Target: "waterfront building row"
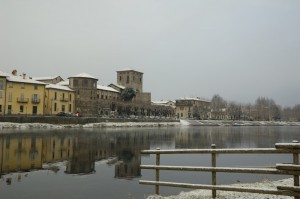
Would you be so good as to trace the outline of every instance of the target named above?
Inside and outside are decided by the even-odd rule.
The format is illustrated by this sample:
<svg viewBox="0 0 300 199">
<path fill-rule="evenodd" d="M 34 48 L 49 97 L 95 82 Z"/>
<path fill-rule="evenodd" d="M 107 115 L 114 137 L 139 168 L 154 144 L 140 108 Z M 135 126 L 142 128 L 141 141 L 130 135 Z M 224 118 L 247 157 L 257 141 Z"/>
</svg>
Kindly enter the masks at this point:
<svg viewBox="0 0 300 199">
<path fill-rule="evenodd" d="M 104 86 L 98 84 L 98 79 L 86 73 L 82 73 L 77 75 L 71 76 L 65 81 L 59 76 L 51 77 L 40 77 L 32 78 L 27 76 L 26 74 L 18 75 L 15 69 L 11 74 L 0 71 L 0 115 L 54 115 L 60 112 L 80 113 L 85 116 L 132 116 L 132 115 L 141 117 L 152 116 L 157 116 L 174 117 L 175 113 L 174 107 L 164 107 L 157 105 L 151 103 L 151 93 L 147 92 L 143 92 L 143 73 L 129 68 L 123 70 L 117 71 L 117 83 Z M 127 88 L 131 88 L 135 90 L 135 96 L 129 101 L 124 101 L 122 97 L 122 91 Z"/>
</svg>

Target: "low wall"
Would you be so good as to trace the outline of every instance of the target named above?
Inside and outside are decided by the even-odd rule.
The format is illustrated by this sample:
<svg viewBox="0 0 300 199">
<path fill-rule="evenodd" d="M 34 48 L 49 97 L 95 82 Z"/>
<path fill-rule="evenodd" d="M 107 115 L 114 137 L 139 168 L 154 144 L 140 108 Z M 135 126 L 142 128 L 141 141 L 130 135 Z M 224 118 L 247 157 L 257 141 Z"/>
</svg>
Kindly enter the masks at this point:
<svg viewBox="0 0 300 199">
<path fill-rule="evenodd" d="M 179 122 L 179 120 L 171 119 L 120 119 L 110 118 L 90 117 L 70 117 L 50 116 L 0 116 L 0 122 L 24 123 L 38 123 L 59 124 L 85 124 L 92 123 L 113 122 L 120 123 L 129 122 Z"/>
</svg>

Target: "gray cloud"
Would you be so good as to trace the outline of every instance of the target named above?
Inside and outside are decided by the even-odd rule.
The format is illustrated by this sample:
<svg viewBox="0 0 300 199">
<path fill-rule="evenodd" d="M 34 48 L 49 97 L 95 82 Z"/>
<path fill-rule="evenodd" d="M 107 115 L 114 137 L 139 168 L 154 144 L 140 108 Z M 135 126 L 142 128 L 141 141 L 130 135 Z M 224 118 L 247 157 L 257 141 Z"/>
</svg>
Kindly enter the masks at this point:
<svg viewBox="0 0 300 199">
<path fill-rule="evenodd" d="M 300 103 L 300 76 L 300 0 L 215 0 L 190 0 L 186 1 L 176 0 L 153 0 L 149 1 L 131 0 L 93 0 L 89 1 L 77 0 L 50 1 L 44 0 L 29 0 L 25 1 L 11 0 L 2 0 L 0 8 L 0 69 L 8 72 L 16 68 L 21 72 L 25 72 L 33 76 L 58 75 L 65 77 L 83 72 L 87 72 L 98 78 L 101 84 L 108 84 L 116 81 L 116 70 L 127 67 L 131 67 L 144 72 L 145 86 L 144 90 L 152 92 L 152 99 L 174 99 L 186 96 L 197 96 L 210 98 L 217 93 L 227 99 L 242 102 L 253 102 L 258 96 L 264 96 L 272 98 L 278 103 L 284 105 L 292 105 Z"/>
</svg>

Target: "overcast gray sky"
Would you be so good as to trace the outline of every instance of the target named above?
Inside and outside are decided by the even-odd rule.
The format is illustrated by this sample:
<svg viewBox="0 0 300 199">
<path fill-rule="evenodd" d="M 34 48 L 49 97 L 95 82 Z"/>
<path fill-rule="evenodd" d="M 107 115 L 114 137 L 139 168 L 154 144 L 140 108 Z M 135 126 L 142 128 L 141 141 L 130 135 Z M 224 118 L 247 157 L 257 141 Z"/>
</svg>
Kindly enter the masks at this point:
<svg viewBox="0 0 300 199">
<path fill-rule="evenodd" d="M 152 100 L 169 99 L 177 99 L 183 97 L 199 97 L 210 98 L 217 93 L 227 100 L 245 103 L 249 102 L 253 103 L 257 97 L 262 96 L 272 98 L 279 104 L 292 106 L 300 103 L 300 0 L 294 0 L 50 0 L 0 0 L 0 70 L 7 72 L 17 69 L 19 73 L 25 72 L 31 76 L 45 76 L 60 75 L 64 78 L 83 72 L 88 73 L 98 78 L 100 84 L 105 85 L 116 82 L 116 70 L 130 67 L 144 73 L 144 91 L 152 92 Z"/>
</svg>

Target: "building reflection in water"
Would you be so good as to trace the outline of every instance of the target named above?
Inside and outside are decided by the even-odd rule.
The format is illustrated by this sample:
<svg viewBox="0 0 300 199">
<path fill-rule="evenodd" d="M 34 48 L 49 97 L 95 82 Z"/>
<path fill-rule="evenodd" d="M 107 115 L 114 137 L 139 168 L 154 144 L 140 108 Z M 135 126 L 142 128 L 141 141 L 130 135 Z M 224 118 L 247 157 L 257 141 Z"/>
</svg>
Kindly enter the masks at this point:
<svg viewBox="0 0 300 199">
<path fill-rule="evenodd" d="M 66 161 L 66 174 L 89 174 L 95 172 L 95 161 L 106 160 L 108 164 L 115 164 L 115 178 L 133 178 L 141 176 L 140 163 L 141 165 L 140 151 L 145 150 L 150 148 L 150 138 L 154 139 L 155 135 L 150 136 L 146 133 L 142 134 L 138 132 L 96 133 L 77 132 L 69 133 L 64 132 L 40 133 L 13 133 L 0 135 L 0 175 L 17 172 L 26 172 L 34 170 L 53 169 L 50 165 L 59 162 Z M 10 179 L 6 182 L 10 185 Z M 112 159 L 116 161 L 108 161 Z"/>
<path fill-rule="evenodd" d="M 50 165 L 58 162 L 67 161 L 65 174 L 89 174 L 95 172 L 95 161 L 104 160 L 115 166 L 115 178 L 133 178 L 142 176 L 140 167 L 141 161 L 140 151 L 158 147 L 163 148 L 209 148 L 212 143 L 216 144 L 218 148 L 257 147 L 273 147 L 275 142 L 282 139 L 282 133 L 274 133 L 274 129 L 266 128 L 251 128 L 253 129 L 228 127 L 219 128 L 206 127 L 208 128 L 182 128 L 142 129 L 110 131 L 80 131 L 76 130 L 64 131 L 44 131 L 41 133 L 26 133 L 28 132 L 0 134 L 0 177 L 4 174 L 19 172 L 25 172 L 33 170 L 48 169 L 45 165 Z M 11 179 L 6 179 L 7 184 L 11 184 Z M 21 180 L 22 176 L 17 178 L 17 182 Z M 285 139 L 289 135 L 285 132 Z M 264 141 L 268 139 L 268 144 Z"/>
</svg>

